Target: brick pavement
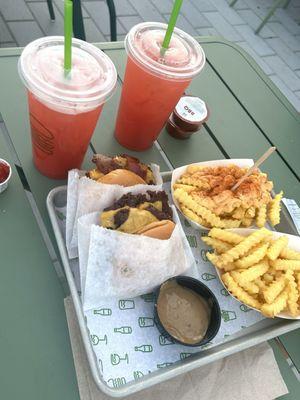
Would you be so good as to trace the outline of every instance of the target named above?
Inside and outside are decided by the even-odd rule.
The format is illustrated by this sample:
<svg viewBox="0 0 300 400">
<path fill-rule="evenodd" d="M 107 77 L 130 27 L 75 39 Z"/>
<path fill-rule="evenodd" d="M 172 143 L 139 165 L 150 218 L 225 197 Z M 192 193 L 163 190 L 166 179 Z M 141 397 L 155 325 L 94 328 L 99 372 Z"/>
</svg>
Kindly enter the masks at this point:
<svg viewBox="0 0 300 400">
<path fill-rule="evenodd" d="M 287 10 L 279 9 L 262 30 L 259 36 L 255 35 L 254 31 L 274 0 L 238 0 L 233 9 L 228 6 L 228 0 L 184 0 L 178 23 L 179 27 L 193 35 L 207 35 L 222 36 L 244 48 L 258 63 L 296 108 L 300 113 L 300 0 L 292 0 Z M 55 22 L 51 22 L 49 17 L 46 0 L 0 0 L 0 47 L 23 46 L 35 38 L 45 35 L 63 35 L 63 0 L 53 0 L 56 16 Z M 126 33 L 132 26 L 141 21 L 167 21 L 172 5 L 172 0 L 114 0 L 117 13 L 117 21 L 118 39 L 122 41 Z M 110 39 L 108 8 L 104 0 L 82 0 L 84 21 L 86 32 L 87 40 L 93 42 L 106 41 Z"/>
</svg>

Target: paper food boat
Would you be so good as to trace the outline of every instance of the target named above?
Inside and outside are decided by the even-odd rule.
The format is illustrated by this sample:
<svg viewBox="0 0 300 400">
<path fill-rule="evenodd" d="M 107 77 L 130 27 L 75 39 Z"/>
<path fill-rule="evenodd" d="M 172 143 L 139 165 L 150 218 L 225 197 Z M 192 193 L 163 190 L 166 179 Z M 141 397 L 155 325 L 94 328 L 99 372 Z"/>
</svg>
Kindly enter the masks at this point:
<svg viewBox="0 0 300 400">
<path fill-rule="evenodd" d="M 173 187 L 175 183 L 180 176 L 184 174 L 186 170 L 189 165 L 208 167 L 225 166 L 231 165 L 233 164 L 238 166 L 242 168 L 250 168 L 255 162 L 251 159 L 225 159 L 221 160 L 217 160 L 201 162 L 189 164 L 175 169 L 172 174 L 171 186 L 172 198 L 175 205 L 179 211 L 188 221 L 194 229 L 203 230 L 207 231 L 211 229 L 204 226 L 192 220 L 185 216 L 181 210 L 177 201 L 173 195 Z"/>
<path fill-rule="evenodd" d="M 283 233 L 274 231 L 272 232 L 273 238 L 275 238 L 276 239 L 284 235 L 288 237 L 288 247 L 292 249 L 293 250 L 300 252 L 300 237 L 298 236 Z M 256 231 L 258 229 L 242 228 L 238 228 L 234 229 L 226 229 L 226 230 L 243 236 L 247 236 Z M 294 317 L 290 316 L 287 312 L 282 312 L 275 316 L 277 317 L 286 319 L 299 320 L 300 316 Z M 238 299 L 229 292 L 223 282 L 221 278 L 221 274 L 219 269 L 216 266 L 215 268 L 218 276 L 225 289 L 227 290 L 230 295 L 242 304 L 244 304 Z M 257 311 L 260 312 L 258 309 L 251 307 L 248 304 L 247 307 L 251 308 Z"/>
</svg>

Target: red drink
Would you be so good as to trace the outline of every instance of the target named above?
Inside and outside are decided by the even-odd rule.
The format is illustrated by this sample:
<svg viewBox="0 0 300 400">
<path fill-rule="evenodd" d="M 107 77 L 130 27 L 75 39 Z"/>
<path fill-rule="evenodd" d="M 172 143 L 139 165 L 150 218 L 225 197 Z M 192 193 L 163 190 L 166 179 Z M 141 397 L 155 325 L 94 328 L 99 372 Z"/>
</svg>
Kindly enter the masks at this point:
<svg viewBox="0 0 300 400">
<path fill-rule="evenodd" d="M 39 171 L 50 178 L 59 179 L 66 178 L 69 170 L 80 167 L 93 133 L 104 103 L 111 95 L 115 87 L 117 76 L 115 68 L 110 59 L 97 47 L 77 39 L 73 39 L 72 46 L 72 70 L 66 75 L 64 68 L 64 37 L 46 37 L 36 40 L 25 47 L 19 61 L 19 74 L 28 90 L 28 101 L 30 118 L 33 158 L 34 163 Z"/>
<path fill-rule="evenodd" d="M 130 149 L 140 151 L 149 148 L 157 138 L 166 121 L 194 76 L 199 73 L 205 63 L 205 56 L 201 47 L 192 37 L 180 30 L 175 29 L 168 49 L 162 57 L 161 52 L 161 46 L 167 25 L 159 23 L 141 23 L 131 29 L 125 40 L 125 44 L 128 55 L 127 65 L 115 130 L 115 136 L 119 143 Z"/>
<path fill-rule="evenodd" d="M 37 99 L 32 93 L 28 91 L 28 98 L 32 145 L 33 159 L 35 165 L 42 173 L 51 178 L 62 179 L 66 177 L 66 172 L 71 169 L 80 167 L 103 106 L 102 105 L 90 111 L 73 115 L 59 112 L 48 107 Z"/>
<path fill-rule="evenodd" d="M 175 84 L 171 80 L 160 79 L 154 75 L 148 74 L 147 79 L 144 78 L 145 71 L 129 57 L 128 58 L 126 70 L 118 116 L 115 130 L 117 140 L 124 146 L 133 150 L 141 151 L 150 147 L 156 139 L 164 125 L 170 114 L 170 110 L 174 109 L 179 99 L 191 81 L 180 81 Z"/>
</svg>

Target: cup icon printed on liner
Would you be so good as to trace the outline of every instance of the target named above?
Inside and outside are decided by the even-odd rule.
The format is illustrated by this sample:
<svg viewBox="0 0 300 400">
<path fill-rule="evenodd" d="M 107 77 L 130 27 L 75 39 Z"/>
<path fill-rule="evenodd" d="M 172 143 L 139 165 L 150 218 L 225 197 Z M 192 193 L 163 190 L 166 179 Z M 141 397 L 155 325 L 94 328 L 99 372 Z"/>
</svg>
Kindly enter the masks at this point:
<svg viewBox="0 0 300 400">
<path fill-rule="evenodd" d="M 172 345 L 176 343 L 172 340 L 167 338 L 163 335 L 160 335 L 159 338 L 159 343 L 161 346 Z"/>
<path fill-rule="evenodd" d="M 96 346 L 100 343 L 102 342 L 106 344 L 104 345 L 107 345 L 108 339 L 107 340 L 107 335 L 104 335 L 102 338 L 95 334 L 92 334 L 91 336 L 91 340 L 93 345 Z"/>
<path fill-rule="evenodd" d="M 129 361 L 129 357 L 128 353 L 125 353 L 125 355 L 123 357 L 116 353 L 112 353 L 114 354 L 111 354 L 111 364 L 115 366 L 116 365 L 120 364 L 123 361 L 125 361 L 128 365 Z"/>
<path fill-rule="evenodd" d="M 207 250 L 209 249 L 201 249 L 200 253 L 201 257 L 204 262 L 211 262 L 208 259 L 206 254 L 209 252 L 209 253 L 213 253 L 215 251 L 211 249 Z"/>
<path fill-rule="evenodd" d="M 195 235 L 186 235 L 188 241 L 191 248 L 197 248 L 198 246 L 197 239 Z"/>
<path fill-rule="evenodd" d="M 135 308 L 135 304 L 134 300 L 130 299 L 125 299 L 123 300 L 119 300 L 118 305 L 120 310 L 136 309 Z"/>
<path fill-rule="evenodd" d="M 141 295 L 140 297 L 146 302 L 154 302 L 154 295 L 153 293 L 149 293 L 147 294 Z"/>
<path fill-rule="evenodd" d="M 149 317 L 139 317 L 138 320 L 139 327 L 144 328 L 153 327 L 154 325 L 154 319 Z"/>
<path fill-rule="evenodd" d="M 229 322 L 229 321 L 237 319 L 237 315 L 236 315 L 235 311 L 223 310 L 221 310 L 221 316 L 224 321 L 225 322 Z"/>
<path fill-rule="evenodd" d="M 244 304 L 241 304 L 239 307 L 241 311 L 246 312 L 252 311 L 253 310 Z"/>
<path fill-rule="evenodd" d="M 228 291 L 224 288 L 223 287 L 220 291 L 221 294 L 226 297 L 229 296 L 229 295 Z"/>
<path fill-rule="evenodd" d="M 216 279 L 216 275 L 209 273 L 206 272 L 201 275 L 201 276 L 204 281 L 209 281 L 215 279 Z"/>
</svg>

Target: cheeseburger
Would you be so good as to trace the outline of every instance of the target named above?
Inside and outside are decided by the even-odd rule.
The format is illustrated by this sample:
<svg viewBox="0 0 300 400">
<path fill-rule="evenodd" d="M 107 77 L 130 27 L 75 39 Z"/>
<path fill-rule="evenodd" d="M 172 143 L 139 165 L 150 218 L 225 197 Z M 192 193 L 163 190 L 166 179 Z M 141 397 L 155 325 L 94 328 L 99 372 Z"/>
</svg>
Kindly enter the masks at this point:
<svg viewBox="0 0 300 400">
<path fill-rule="evenodd" d="M 138 234 L 163 240 L 169 239 L 175 227 L 173 220 L 173 213 L 168 201 L 168 195 L 163 191 L 147 191 L 147 193 L 134 195 L 130 193 L 124 195 L 111 206 L 104 209 L 100 217 L 100 222 L 102 227 L 109 229 L 117 230 L 124 233 Z"/>
<path fill-rule="evenodd" d="M 144 164 L 134 157 L 124 154 L 112 157 L 100 154 L 93 155 L 92 161 L 97 167 L 87 172 L 86 176 L 98 182 L 109 184 L 115 184 L 127 187 L 139 184 L 155 185 L 155 179 L 152 170 L 148 165 Z"/>
</svg>

